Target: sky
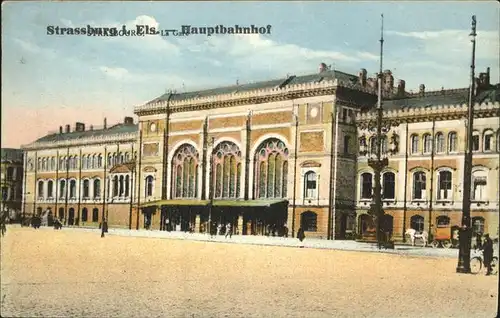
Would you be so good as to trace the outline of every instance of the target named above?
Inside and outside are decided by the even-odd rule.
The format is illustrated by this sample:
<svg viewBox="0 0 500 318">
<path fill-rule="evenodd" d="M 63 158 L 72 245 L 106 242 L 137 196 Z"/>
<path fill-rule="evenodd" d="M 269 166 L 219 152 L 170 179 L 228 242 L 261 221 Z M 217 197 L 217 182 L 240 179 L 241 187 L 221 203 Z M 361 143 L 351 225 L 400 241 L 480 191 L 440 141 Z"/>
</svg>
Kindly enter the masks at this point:
<svg viewBox="0 0 500 318">
<path fill-rule="evenodd" d="M 384 49 L 383 68 L 392 70 L 395 80 L 405 79 L 407 90 L 418 91 L 419 84 L 425 84 L 427 90 L 468 87 L 472 47 L 469 38 L 472 14 L 477 16 L 476 76 L 490 66 L 492 82 L 499 83 L 499 42 L 500 10 L 496 1 L 478 2 L 246 2 L 2 2 L 2 147 L 18 147 L 31 142 L 64 125 L 78 122 L 100 126 L 106 116 L 108 124 L 121 122 L 125 116 L 133 116 L 133 108 L 172 90 L 179 92 L 259 81 L 317 72 L 319 64 L 323 62 L 343 72 L 357 74 L 361 68 L 366 68 L 370 77 L 379 70 L 380 15 L 384 13 Z M 154 26 L 160 29 L 180 29 L 182 25 L 200 26 L 271 25 L 271 34 L 233 35 L 148 36 L 142 37 L 102 37 L 47 35 L 47 26 L 72 27 L 120 27 L 134 28 L 136 24 Z"/>
</svg>

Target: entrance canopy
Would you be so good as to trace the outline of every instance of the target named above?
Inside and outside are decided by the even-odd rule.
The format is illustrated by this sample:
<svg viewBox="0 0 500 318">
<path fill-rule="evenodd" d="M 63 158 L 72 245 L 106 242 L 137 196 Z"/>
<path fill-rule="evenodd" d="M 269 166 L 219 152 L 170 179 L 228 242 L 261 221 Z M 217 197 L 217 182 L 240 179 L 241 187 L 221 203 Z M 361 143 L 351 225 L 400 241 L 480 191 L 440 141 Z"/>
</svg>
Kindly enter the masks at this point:
<svg viewBox="0 0 500 318">
<path fill-rule="evenodd" d="M 212 206 L 217 207 L 270 207 L 281 204 L 287 203 L 287 200 L 212 200 Z M 198 200 L 180 199 L 175 200 L 161 200 L 149 202 L 142 204 L 141 208 L 155 207 L 168 206 L 208 206 L 211 201 L 209 200 Z"/>
</svg>

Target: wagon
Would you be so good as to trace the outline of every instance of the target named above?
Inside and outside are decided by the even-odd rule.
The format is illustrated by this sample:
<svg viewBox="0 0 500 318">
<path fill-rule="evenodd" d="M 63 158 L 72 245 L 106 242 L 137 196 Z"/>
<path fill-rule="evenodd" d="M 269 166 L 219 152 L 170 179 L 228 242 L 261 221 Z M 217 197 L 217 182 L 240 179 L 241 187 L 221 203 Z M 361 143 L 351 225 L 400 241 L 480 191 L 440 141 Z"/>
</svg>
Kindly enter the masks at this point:
<svg viewBox="0 0 500 318">
<path fill-rule="evenodd" d="M 455 227 L 451 227 L 448 225 L 438 225 L 435 229 L 433 235 L 433 239 L 430 245 L 435 248 L 439 247 L 440 245 L 446 248 L 458 247 L 459 243 L 458 238 L 458 230 L 455 229 Z"/>
</svg>

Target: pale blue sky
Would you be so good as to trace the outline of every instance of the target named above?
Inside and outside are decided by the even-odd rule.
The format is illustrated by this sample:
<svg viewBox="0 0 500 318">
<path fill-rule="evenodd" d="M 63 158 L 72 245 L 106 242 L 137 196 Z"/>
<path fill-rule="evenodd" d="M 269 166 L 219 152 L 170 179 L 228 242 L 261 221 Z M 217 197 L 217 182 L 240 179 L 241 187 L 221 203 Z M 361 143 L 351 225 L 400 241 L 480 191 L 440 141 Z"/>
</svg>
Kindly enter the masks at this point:
<svg viewBox="0 0 500 318">
<path fill-rule="evenodd" d="M 373 3 L 363 2 L 226 2 L 220 3 L 208 2 L 179 3 L 175 2 L 120 2 L 98 3 L 36 2 L 2 3 L 2 112 L 2 145 L 15 147 L 28 142 L 64 124 L 82 120 L 90 124 L 100 124 L 105 115 L 109 122 L 131 114 L 134 106 L 154 98 L 171 88 L 182 91 L 230 84 L 284 77 L 288 74 L 316 73 L 319 63 L 334 64 L 336 69 L 355 74 L 364 67 L 372 76 L 378 69 L 380 14 L 385 15 L 384 69 L 391 69 L 396 79 L 406 79 L 407 89 L 417 90 L 420 83 L 424 83 L 428 89 L 467 87 L 471 50 L 468 38 L 472 13 L 478 18 L 477 72 L 483 71 L 490 65 L 492 81 L 499 82 L 499 10 L 496 1 L 471 3 L 445 2 L 438 3 L 416 2 Z M 220 24 L 229 25 L 239 24 L 272 25 L 272 34 L 263 36 L 221 36 L 208 38 L 203 35 L 184 37 L 112 38 L 77 36 L 47 36 L 46 25 L 81 26 L 133 25 L 135 21 L 159 25 L 160 29 L 180 28 L 182 24 L 200 26 Z M 22 123 L 11 117 L 25 117 Z"/>
</svg>

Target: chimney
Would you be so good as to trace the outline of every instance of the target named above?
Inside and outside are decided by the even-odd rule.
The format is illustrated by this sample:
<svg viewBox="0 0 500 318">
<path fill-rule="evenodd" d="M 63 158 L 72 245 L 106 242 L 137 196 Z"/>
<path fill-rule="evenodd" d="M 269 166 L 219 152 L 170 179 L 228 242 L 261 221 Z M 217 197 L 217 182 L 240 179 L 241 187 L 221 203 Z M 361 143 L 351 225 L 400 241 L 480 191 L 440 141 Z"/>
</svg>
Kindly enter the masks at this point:
<svg viewBox="0 0 500 318">
<path fill-rule="evenodd" d="M 327 71 L 328 69 L 327 65 L 325 63 L 321 63 L 319 67 L 319 73 L 321 73 Z"/>
<path fill-rule="evenodd" d="M 365 85 L 366 87 L 367 75 L 367 70 L 363 68 L 363 70 L 362 68 L 358 74 L 359 82 L 359 84 L 364 87 Z"/>
<path fill-rule="evenodd" d="M 65 127 L 65 133 L 69 133 L 70 131 L 70 126 L 68 123 Z"/>
<path fill-rule="evenodd" d="M 75 125 L 75 131 L 80 132 L 81 132 L 85 131 L 85 124 L 80 122 L 77 122 Z"/>
<path fill-rule="evenodd" d="M 405 95 L 405 82 L 404 80 L 400 80 L 398 81 L 397 92 L 397 96 L 400 97 L 404 97 Z"/>
<path fill-rule="evenodd" d="M 104 127 L 102 128 L 107 129 L 107 120 L 108 119 L 104 118 Z"/>
<path fill-rule="evenodd" d="M 425 86 L 424 84 L 420 84 L 419 89 L 419 95 L 420 97 L 424 97 L 425 95 Z"/>
<path fill-rule="evenodd" d="M 135 124 L 134 123 L 133 117 L 125 117 L 124 120 L 124 124 L 129 125 Z"/>
<path fill-rule="evenodd" d="M 59 129 L 59 133 L 62 134 L 63 132 L 63 126 L 60 126 Z"/>
</svg>

